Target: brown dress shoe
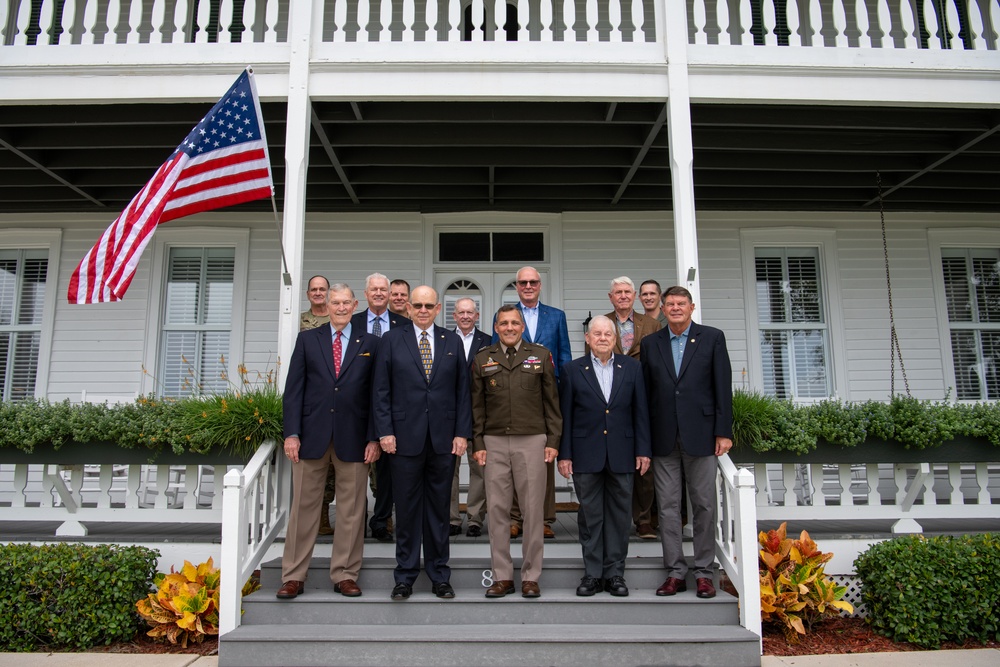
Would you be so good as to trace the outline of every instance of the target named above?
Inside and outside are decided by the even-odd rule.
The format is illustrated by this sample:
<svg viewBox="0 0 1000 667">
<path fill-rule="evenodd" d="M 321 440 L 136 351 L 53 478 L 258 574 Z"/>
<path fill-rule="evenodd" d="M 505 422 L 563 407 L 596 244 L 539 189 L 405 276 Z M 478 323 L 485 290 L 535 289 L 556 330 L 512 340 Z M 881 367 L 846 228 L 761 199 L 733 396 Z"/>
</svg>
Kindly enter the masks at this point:
<svg viewBox="0 0 1000 667">
<path fill-rule="evenodd" d="M 684 592 L 687 590 L 686 583 L 683 579 L 672 577 L 668 577 L 666 580 L 656 591 L 656 596 L 672 596 L 679 592 Z"/>
<path fill-rule="evenodd" d="M 538 583 L 533 581 L 522 581 L 522 597 L 527 598 L 536 598 L 540 597 L 540 589 Z"/>
<path fill-rule="evenodd" d="M 696 595 L 700 598 L 714 598 L 716 595 L 716 590 L 710 578 L 696 578 L 697 590 Z"/>
<path fill-rule="evenodd" d="M 275 595 L 279 599 L 293 599 L 304 592 L 304 581 L 289 580 L 289 581 L 283 583 Z"/>
<path fill-rule="evenodd" d="M 650 523 L 643 523 L 638 525 L 636 530 L 638 538 L 646 540 L 652 540 L 657 538 L 657 534 Z"/>
<path fill-rule="evenodd" d="M 548 524 L 544 525 L 543 534 L 545 539 L 551 539 L 555 538 L 555 534 L 553 530 Z"/>
<path fill-rule="evenodd" d="M 514 593 L 515 590 L 513 580 L 497 580 L 487 590 L 484 597 L 491 598 L 499 598 Z"/>
<path fill-rule="evenodd" d="M 522 529 L 520 525 L 515 524 L 511 524 L 510 530 L 510 534 L 511 538 L 518 538 L 521 534 Z"/>
<path fill-rule="evenodd" d="M 348 597 L 357 597 L 362 595 L 362 591 L 355 581 L 351 579 L 346 579 L 334 584 L 334 591 Z"/>
</svg>

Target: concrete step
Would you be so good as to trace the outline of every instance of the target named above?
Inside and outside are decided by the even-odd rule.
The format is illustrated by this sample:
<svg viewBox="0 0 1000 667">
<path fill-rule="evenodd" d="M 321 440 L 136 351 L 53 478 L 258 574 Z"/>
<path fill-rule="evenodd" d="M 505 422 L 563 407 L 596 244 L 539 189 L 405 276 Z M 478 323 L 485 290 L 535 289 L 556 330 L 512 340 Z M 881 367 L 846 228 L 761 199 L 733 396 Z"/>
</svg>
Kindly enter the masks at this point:
<svg viewBox="0 0 1000 667">
<path fill-rule="evenodd" d="M 582 560 L 577 548 L 569 551 L 573 556 L 545 557 L 543 571 L 539 582 L 543 589 L 575 589 L 584 573 Z M 450 582 L 455 588 L 472 589 L 488 587 L 492 582 L 492 570 L 487 550 L 482 556 L 452 557 L 449 562 L 452 574 Z M 662 584 L 665 578 L 661 557 L 631 557 L 627 559 L 624 576 L 630 589 L 654 589 Z M 394 557 L 365 557 L 357 584 L 365 591 L 378 590 L 390 591 L 394 585 L 393 573 L 396 563 Z M 329 576 L 329 558 L 315 558 L 311 561 L 306 580 L 306 590 L 333 590 Z M 261 565 L 261 583 L 264 590 L 275 591 L 281 586 L 281 559 L 273 559 Z M 414 583 L 414 591 L 430 591 L 431 583 L 423 572 Z M 514 557 L 515 580 L 519 582 L 520 558 Z M 690 577 L 689 586 L 694 587 L 694 579 Z"/>
<path fill-rule="evenodd" d="M 577 597 L 574 589 L 542 588 L 542 598 L 524 600 L 519 592 L 501 599 L 486 599 L 482 587 L 474 589 L 458 588 L 454 600 L 440 600 L 428 591 L 418 591 L 407 601 L 391 601 L 388 589 L 367 590 L 361 597 L 351 599 L 335 593 L 331 589 L 311 590 L 293 600 L 277 600 L 272 589 L 262 590 L 244 598 L 242 624 L 246 626 L 310 625 L 323 620 L 340 628 L 356 625 L 378 627 L 385 625 L 402 626 L 450 626 L 488 619 L 491 623 L 517 625 L 540 625 L 563 622 L 590 626 L 631 625 L 681 626 L 706 625 L 726 626 L 738 625 L 738 608 L 734 597 L 722 591 L 713 600 L 698 599 L 693 590 L 670 597 L 656 597 L 654 589 L 631 589 L 629 597 L 614 597 L 604 592 L 591 597 Z"/>
<path fill-rule="evenodd" d="M 266 665 L 352 667 L 445 667 L 456 665 L 484 667 L 595 667 L 643 665 L 737 667 L 760 666 L 758 637 L 738 626 L 694 625 L 679 626 L 639 625 L 591 626 L 573 623 L 527 624 L 492 623 L 488 624 L 347 626 L 331 625 L 261 626 L 246 624 L 225 636 L 220 644 L 219 667 Z"/>
</svg>

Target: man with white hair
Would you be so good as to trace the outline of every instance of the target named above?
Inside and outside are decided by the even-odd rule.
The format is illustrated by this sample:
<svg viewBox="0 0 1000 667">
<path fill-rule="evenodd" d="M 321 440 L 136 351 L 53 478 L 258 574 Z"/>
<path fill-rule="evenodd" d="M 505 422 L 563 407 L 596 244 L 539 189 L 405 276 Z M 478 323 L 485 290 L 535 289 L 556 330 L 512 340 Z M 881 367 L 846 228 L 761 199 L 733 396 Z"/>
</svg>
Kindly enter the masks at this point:
<svg viewBox="0 0 1000 667">
<path fill-rule="evenodd" d="M 648 335 L 661 330 L 661 324 L 656 320 L 633 309 L 636 297 L 634 282 L 628 276 L 621 276 L 610 280 L 610 290 L 608 296 L 615 310 L 605 316 L 615 324 L 616 336 L 614 352 L 640 360 L 640 341 Z M 632 517 L 638 537 L 645 540 L 652 540 L 657 538 L 656 526 L 655 497 L 652 473 L 644 471 L 635 479 L 632 508 Z"/>
</svg>

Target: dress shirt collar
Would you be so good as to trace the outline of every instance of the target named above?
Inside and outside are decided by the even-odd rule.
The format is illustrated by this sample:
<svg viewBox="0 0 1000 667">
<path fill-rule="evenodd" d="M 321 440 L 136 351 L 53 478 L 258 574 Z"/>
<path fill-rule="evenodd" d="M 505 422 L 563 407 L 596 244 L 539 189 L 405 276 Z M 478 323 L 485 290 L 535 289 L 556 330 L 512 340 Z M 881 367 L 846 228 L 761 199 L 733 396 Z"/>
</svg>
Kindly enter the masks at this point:
<svg viewBox="0 0 1000 667">
<path fill-rule="evenodd" d="M 613 353 L 609 358 L 608 362 L 606 363 L 601 362 L 597 356 L 591 352 L 591 358 L 594 365 L 603 368 L 607 368 L 613 366 L 614 356 Z"/>
<path fill-rule="evenodd" d="M 349 320 L 345 327 L 341 331 L 343 338 L 343 343 L 350 339 L 351 334 L 352 330 L 351 322 Z M 332 331 L 332 335 L 335 339 L 337 331 L 336 327 L 331 323 L 330 326 Z"/>
<path fill-rule="evenodd" d="M 668 329 L 670 332 L 670 337 L 671 339 L 687 337 L 689 336 L 691 326 L 690 322 L 688 326 L 681 334 L 674 334 L 673 331 Z"/>
</svg>

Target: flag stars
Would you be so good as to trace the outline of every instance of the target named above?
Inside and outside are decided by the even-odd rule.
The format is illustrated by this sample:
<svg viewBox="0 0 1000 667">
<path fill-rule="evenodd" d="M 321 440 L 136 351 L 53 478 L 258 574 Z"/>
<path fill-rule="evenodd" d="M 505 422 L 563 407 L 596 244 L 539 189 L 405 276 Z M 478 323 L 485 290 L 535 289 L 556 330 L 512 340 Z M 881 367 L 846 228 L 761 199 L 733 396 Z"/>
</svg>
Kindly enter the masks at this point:
<svg viewBox="0 0 1000 667">
<path fill-rule="evenodd" d="M 213 147 L 217 148 L 220 146 L 220 142 L 219 141 L 215 141 L 213 144 Z"/>
</svg>

